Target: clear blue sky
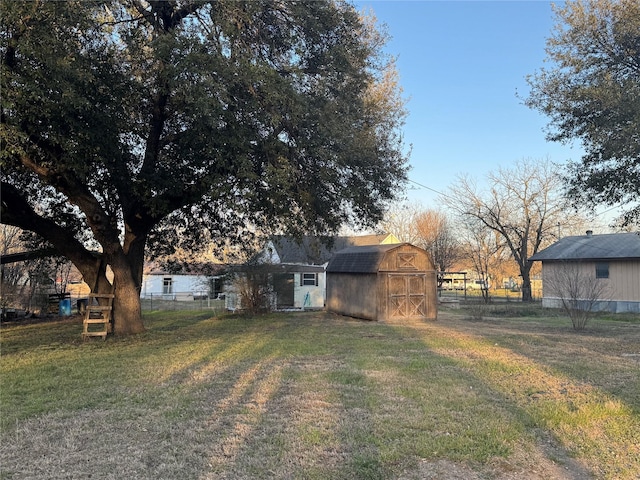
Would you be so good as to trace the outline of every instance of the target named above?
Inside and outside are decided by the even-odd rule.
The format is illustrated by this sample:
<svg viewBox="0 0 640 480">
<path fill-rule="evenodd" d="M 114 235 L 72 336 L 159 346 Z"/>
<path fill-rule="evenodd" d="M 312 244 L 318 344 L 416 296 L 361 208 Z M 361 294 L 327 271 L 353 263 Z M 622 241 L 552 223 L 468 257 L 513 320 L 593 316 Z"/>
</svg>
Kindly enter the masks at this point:
<svg viewBox="0 0 640 480">
<path fill-rule="evenodd" d="M 546 39 L 551 33 L 555 21 L 550 2 L 545 0 L 477 1 L 362 0 L 354 3 L 359 10 L 373 10 L 379 22 L 385 24 L 391 39 L 386 48 L 387 52 L 397 57 L 397 66 L 409 114 L 404 131 L 406 145 L 412 145 L 410 180 L 444 193 L 459 173 L 467 173 L 480 180 L 489 172 L 523 158 L 549 158 L 553 161 L 564 163 L 569 159 L 579 159 L 581 151 L 578 143 L 572 147 L 546 141 L 543 129 L 548 121 L 546 117 L 524 106 L 517 95 L 526 98 L 529 88 L 524 78 L 544 66 Z M 426 208 L 436 208 L 438 194 L 410 183 L 409 200 L 420 202 Z"/>
</svg>

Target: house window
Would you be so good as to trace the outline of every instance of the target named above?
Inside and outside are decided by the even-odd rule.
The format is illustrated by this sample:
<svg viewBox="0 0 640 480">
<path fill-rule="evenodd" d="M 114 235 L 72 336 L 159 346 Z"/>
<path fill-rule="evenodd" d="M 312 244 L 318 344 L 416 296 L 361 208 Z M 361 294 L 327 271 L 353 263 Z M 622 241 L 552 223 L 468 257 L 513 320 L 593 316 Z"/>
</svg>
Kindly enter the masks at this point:
<svg viewBox="0 0 640 480">
<path fill-rule="evenodd" d="M 163 280 L 163 294 L 171 294 L 172 292 L 172 278 L 170 277 L 164 277 Z"/>
<path fill-rule="evenodd" d="M 222 278 L 220 277 L 216 277 L 209 279 L 209 293 L 213 298 L 217 298 L 222 292 L 223 294 L 223 285 Z"/>
<path fill-rule="evenodd" d="M 596 265 L 596 278 L 601 279 L 608 279 L 609 277 L 609 263 L 607 262 L 597 262 Z"/>
<path fill-rule="evenodd" d="M 303 286 L 318 286 L 318 277 L 317 273 L 303 273 L 301 276 L 301 281 L 300 285 Z"/>
</svg>

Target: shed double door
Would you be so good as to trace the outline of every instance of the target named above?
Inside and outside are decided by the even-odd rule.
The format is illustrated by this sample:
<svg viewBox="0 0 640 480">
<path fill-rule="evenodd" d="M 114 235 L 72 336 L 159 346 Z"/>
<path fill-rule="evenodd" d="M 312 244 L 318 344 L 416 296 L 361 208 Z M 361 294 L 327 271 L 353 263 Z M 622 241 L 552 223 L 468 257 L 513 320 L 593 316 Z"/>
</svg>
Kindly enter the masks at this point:
<svg viewBox="0 0 640 480">
<path fill-rule="evenodd" d="M 426 274 L 388 274 L 388 313 L 390 318 L 404 318 L 427 317 L 426 283 Z"/>
</svg>

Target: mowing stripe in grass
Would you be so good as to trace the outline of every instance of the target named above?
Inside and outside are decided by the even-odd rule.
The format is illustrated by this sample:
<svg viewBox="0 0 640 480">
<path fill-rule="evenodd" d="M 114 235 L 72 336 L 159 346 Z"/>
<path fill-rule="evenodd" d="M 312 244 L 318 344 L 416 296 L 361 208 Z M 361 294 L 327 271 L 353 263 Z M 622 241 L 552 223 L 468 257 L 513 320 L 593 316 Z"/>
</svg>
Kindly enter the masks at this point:
<svg viewBox="0 0 640 480">
<path fill-rule="evenodd" d="M 2 474 L 19 478 L 139 478 L 143 480 L 161 478 L 304 478 L 308 479 L 399 478 L 440 478 L 450 470 L 454 478 L 534 478 L 538 479 L 635 478 L 640 462 L 636 462 L 639 403 L 633 386 L 617 380 L 608 384 L 606 373 L 630 375 L 633 359 L 623 359 L 619 365 L 609 358 L 594 374 L 594 383 L 573 375 L 572 358 L 550 357 L 551 352 L 567 346 L 523 320 L 517 334 L 509 330 L 503 340 L 496 340 L 495 324 L 444 319 L 434 323 L 389 324 L 357 321 L 322 313 L 274 314 L 256 318 L 236 316 L 216 318 L 197 313 L 171 312 L 146 316 L 147 332 L 135 338 L 108 338 L 106 342 L 79 342 L 81 324 L 12 327 L 3 332 L 0 377 L 3 439 L 0 448 Z M 569 447 L 583 465 L 570 464 L 553 437 Z M 535 350 L 540 341 L 545 349 Z"/>
<path fill-rule="evenodd" d="M 600 471 L 607 478 L 637 478 L 640 474 L 640 420 L 630 407 L 606 393 L 588 384 L 576 382 L 568 377 L 518 354 L 511 350 L 492 345 L 485 340 L 439 325 L 419 325 L 423 341 L 439 354 L 452 359 L 473 372 L 494 389 L 501 392 L 531 416 L 533 420 L 553 432 L 573 454 L 581 458 L 595 471 Z"/>
</svg>

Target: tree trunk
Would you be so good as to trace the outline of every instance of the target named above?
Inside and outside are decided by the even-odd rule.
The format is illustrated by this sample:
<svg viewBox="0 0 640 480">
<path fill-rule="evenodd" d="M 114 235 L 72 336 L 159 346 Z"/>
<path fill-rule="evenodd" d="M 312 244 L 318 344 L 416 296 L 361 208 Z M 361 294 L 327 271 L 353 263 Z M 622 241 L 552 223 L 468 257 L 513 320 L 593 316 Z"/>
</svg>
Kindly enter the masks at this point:
<svg viewBox="0 0 640 480">
<path fill-rule="evenodd" d="M 115 285 L 113 306 L 114 334 L 119 335 L 125 335 L 143 333 L 145 329 L 142 319 L 140 298 L 138 290 L 133 283 L 126 283 L 116 282 Z"/>
<path fill-rule="evenodd" d="M 484 304 L 488 304 L 490 300 L 490 298 L 489 289 L 484 287 L 484 284 L 481 288 L 481 294 L 483 301 Z"/>
<path fill-rule="evenodd" d="M 145 330 L 142 321 L 138 282 L 133 281 L 132 269 L 122 254 L 110 264 L 114 277 L 113 285 L 107 278 L 106 273 L 107 262 L 104 258 L 85 261 L 76 260 L 75 264 L 93 293 L 114 293 L 113 309 L 114 333 L 123 335 L 140 333 Z"/>
<path fill-rule="evenodd" d="M 521 270 L 521 275 L 523 280 L 522 285 L 522 302 L 531 302 L 533 298 L 532 295 L 532 291 L 530 275 L 530 267 Z"/>
<path fill-rule="evenodd" d="M 135 260 L 130 263 L 124 254 L 121 253 L 114 256 L 110 265 L 114 275 L 114 292 L 113 310 L 114 334 L 121 335 L 137 334 L 145 331 L 144 325 L 142 319 L 140 295 L 140 286 L 134 277 L 134 274 L 137 270 L 137 264 Z"/>
<path fill-rule="evenodd" d="M 522 301 L 525 302 L 530 302 L 533 300 L 532 293 L 532 289 L 531 285 L 530 280 L 524 281 L 523 279 L 522 292 Z"/>
</svg>

